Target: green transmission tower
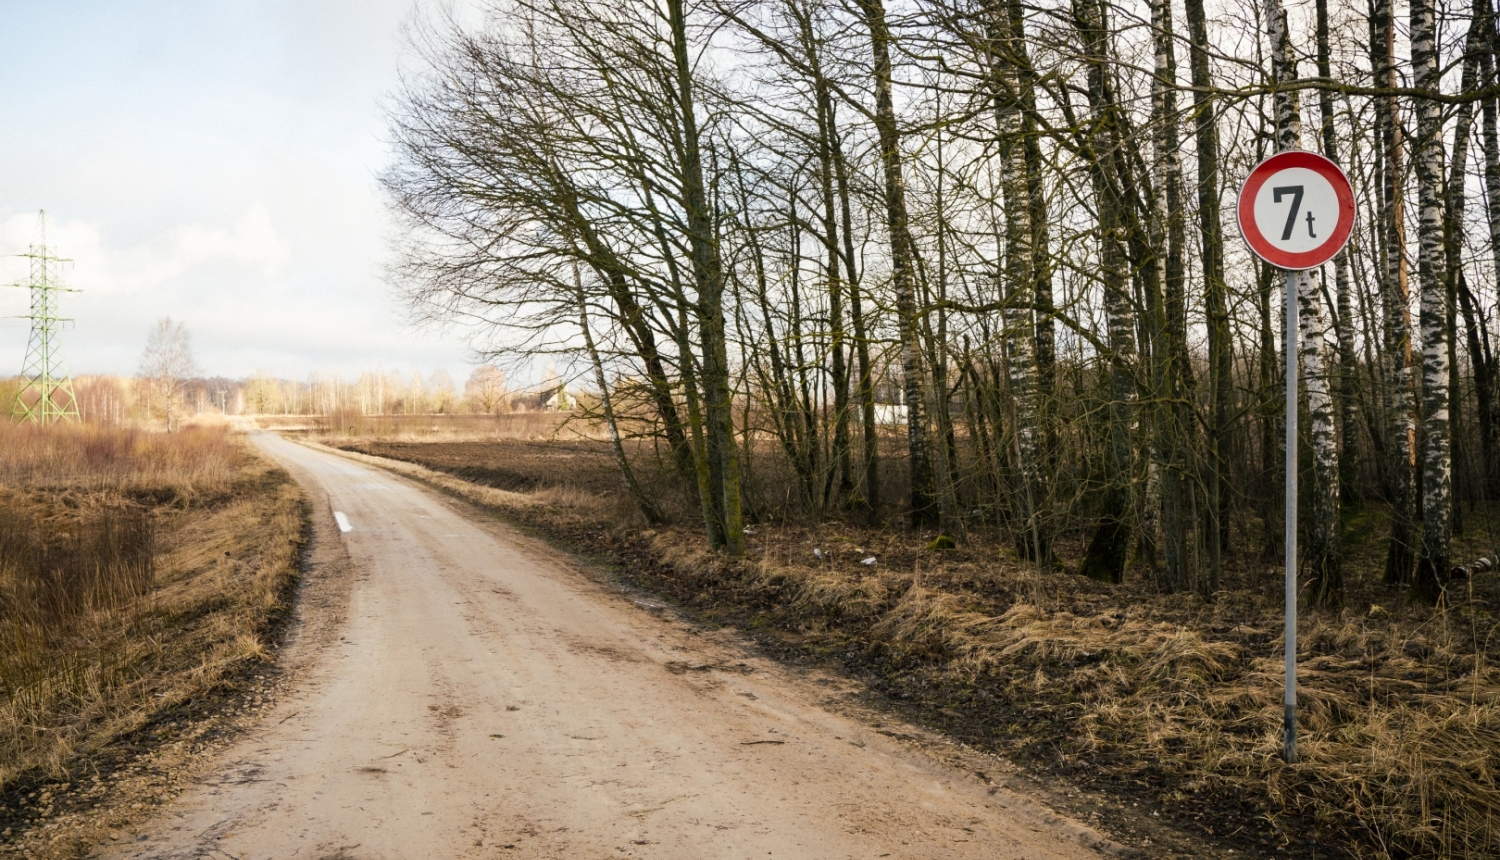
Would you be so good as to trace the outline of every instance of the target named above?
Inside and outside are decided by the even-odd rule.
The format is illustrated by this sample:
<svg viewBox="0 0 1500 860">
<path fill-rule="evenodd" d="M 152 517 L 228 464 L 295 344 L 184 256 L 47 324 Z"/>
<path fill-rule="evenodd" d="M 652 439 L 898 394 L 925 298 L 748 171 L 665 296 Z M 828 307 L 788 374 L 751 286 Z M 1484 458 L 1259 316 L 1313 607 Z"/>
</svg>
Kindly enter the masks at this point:
<svg viewBox="0 0 1500 860">
<path fill-rule="evenodd" d="M 22 381 L 11 412 L 12 421 L 29 421 L 45 425 L 80 418 L 71 378 L 67 372 L 61 349 L 59 334 L 65 324 L 73 321 L 59 316 L 58 293 L 78 291 L 61 286 L 60 264 L 71 261 L 52 255 L 47 245 L 45 211 L 39 217 L 37 236 L 28 253 L 17 255 L 30 260 L 30 276 L 27 282 L 11 285 L 31 289 L 31 313 L 20 317 L 31 321 L 29 344 L 21 375 Z"/>
</svg>

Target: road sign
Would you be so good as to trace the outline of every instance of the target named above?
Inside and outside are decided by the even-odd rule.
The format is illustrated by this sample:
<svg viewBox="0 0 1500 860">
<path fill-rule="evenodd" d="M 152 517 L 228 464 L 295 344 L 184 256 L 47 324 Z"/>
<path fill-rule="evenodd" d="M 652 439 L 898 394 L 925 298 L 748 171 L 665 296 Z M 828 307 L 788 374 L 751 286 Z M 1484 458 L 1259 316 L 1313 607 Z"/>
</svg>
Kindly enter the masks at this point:
<svg viewBox="0 0 1500 860">
<path fill-rule="evenodd" d="M 1237 216 L 1242 236 L 1253 253 L 1286 272 L 1285 314 L 1286 378 L 1284 547 L 1285 553 L 1285 647 L 1284 757 L 1287 762 L 1296 762 L 1296 666 L 1297 578 L 1297 480 L 1298 330 L 1299 322 L 1298 287 L 1300 271 L 1315 268 L 1336 256 L 1351 236 L 1356 212 L 1352 189 L 1346 175 L 1334 162 L 1312 151 L 1292 150 L 1275 154 L 1255 167 L 1245 179 L 1237 205 Z"/>
<path fill-rule="evenodd" d="M 1260 163 L 1251 171 L 1242 187 L 1237 206 L 1237 215 L 1241 233 L 1253 253 L 1275 266 L 1288 270 L 1302 270 L 1314 268 L 1333 258 L 1344 246 L 1351 234 L 1356 212 L 1352 188 L 1347 177 L 1338 165 L 1316 152 L 1294 150 L 1276 154 Z"/>
</svg>

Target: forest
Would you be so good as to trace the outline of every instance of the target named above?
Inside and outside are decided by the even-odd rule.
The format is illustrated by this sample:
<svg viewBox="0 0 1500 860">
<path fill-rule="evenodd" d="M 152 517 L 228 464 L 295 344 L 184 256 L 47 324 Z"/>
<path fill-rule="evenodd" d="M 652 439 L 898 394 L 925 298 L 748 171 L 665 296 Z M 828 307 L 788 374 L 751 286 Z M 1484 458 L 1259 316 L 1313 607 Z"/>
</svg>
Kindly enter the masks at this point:
<svg viewBox="0 0 1500 860">
<path fill-rule="evenodd" d="M 414 24 L 403 87 L 387 105 L 394 162 L 381 179 L 401 229 L 389 275 L 415 318 L 472 328 L 490 360 L 555 360 L 594 390 L 631 498 L 649 523 L 668 515 L 660 483 L 637 479 L 650 460 L 678 476 L 714 549 L 743 554 L 746 523 L 790 517 L 901 525 L 950 543 L 996 534 L 1025 562 L 1113 583 L 1139 574 L 1161 591 L 1214 597 L 1232 555 L 1275 560 L 1282 553 L 1285 362 L 1299 362 L 1301 586 L 1311 608 L 1336 611 L 1346 600 L 1342 523 L 1362 509 L 1387 511 L 1382 569 L 1367 573 L 1423 604 L 1439 603 L 1451 581 L 1494 560 L 1454 557 L 1453 534 L 1476 528 L 1500 482 L 1500 408 L 1494 335 L 1500 243 L 1500 130 L 1496 68 L 1500 36 L 1489 0 L 1469 4 L 1166 0 L 651 0 L 495 0 L 479 17 Z M 1250 254 L 1234 221 L 1235 194 L 1252 167 L 1277 151 L 1312 149 L 1344 166 L 1359 210 L 1350 244 L 1328 264 L 1295 277 L 1299 348 L 1286 355 L 1281 295 L 1287 276 Z"/>
</svg>

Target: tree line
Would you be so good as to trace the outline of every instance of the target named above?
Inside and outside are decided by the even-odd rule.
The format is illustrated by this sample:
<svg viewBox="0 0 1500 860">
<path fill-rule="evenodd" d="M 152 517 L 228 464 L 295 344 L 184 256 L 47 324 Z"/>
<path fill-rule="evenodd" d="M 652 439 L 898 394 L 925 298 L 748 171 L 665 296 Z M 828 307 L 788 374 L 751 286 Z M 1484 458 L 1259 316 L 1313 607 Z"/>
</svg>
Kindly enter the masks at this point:
<svg viewBox="0 0 1500 860">
<path fill-rule="evenodd" d="M 1379 502 L 1391 510 L 1384 579 L 1435 602 L 1457 562 L 1450 547 L 1466 511 L 1500 487 L 1494 323 L 1500 247 L 1500 128 L 1496 128 L 1500 34 L 1488 0 L 1438 10 L 1432 0 L 1343 2 L 1156 0 L 697 0 L 492 0 L 477 23 L 439 17 L 412 30 L 413 62 L 388 110 L 395 158 L 382 180 L 402 235 L 390 273 L 415 317 L 478 325 L 495 355 L 563 355 L 596 385 L 624 480 L 648 520 L 663 514 L 635 476 L 629 435 L 647 436 L 694 494 L 710 544 L 741 554 L 746 519 L 791 506 L 802 514 L 904 522 L 960 541 L 980 529 L 1004 535 L 1021 558 L 1052 569 L 1060 543 L 1078 536 L 1072 567 L 1099 580 L 1119 583 L 1133 554 L 1164 591 L 1217 592 L 1227 552 L 1281 552 L 1284 362 L 1301 365 L 1304 581 L 1315 606 L 1337 609 L 1344 598 L 1340 511 Z M 1287 356 L 1278 295 L 1285 277 L 1247 252 L 1232 220 L 1237 185 L 1260 159 L 1285 149 L 1315 149 L 1346 167 L 1360 211 L 1351 244 L 1329 264 L 1295 278 L 1300 348 Z M 790 476 L 785 499 L 763 499 L 746 481 L 751 468 Z"/>
<path fill-rule="evenodd" d="M 449 374 L 440 368 L 425 376 L 419 372 L 364 372 L 351 379 L 332 372 L 314 372 L 302 381 L 276 377 L 265 371 L 246 379 L 201 375 L 196 366 L 177 363 L 183 353 L 148 347 L 137 376 L 85 375 L 73 379 L 82 420 L 110 425 L 140 421 L 176 424 L 204 414 L 325 416 L 335 414 L 366 416 L 437 415 L 500 415 L 514 412 L 569 411 L 574 405 L 555 403 L 556 380 L 514 391 L 508 387 L 503 369 L 489 364 L 476 366 L 460 391 L 456 389 Z M 0 379 L 0 402 L 12 402 L 21 384 L 18 378 Z M 586 403 L 594 395 L 584 393 Z"/>
<path fill-rule="evenodd" d="M 370 416 L 397 415 L 458 414 L 484 415 L 538 407 L 536 396 L 509 390 L 503 369 L 488 363 L 475 367 L 460 391 L 450 374 L 440 367 L 425 375 L 419 370 L 367 370 L 349 378 L 339 372 L 315 371 L 304 381 L 279 378 L 264 370 L 239 384 L 235 414 L 278 415 L 328 415 L 340 413 Z"/>
</svg>

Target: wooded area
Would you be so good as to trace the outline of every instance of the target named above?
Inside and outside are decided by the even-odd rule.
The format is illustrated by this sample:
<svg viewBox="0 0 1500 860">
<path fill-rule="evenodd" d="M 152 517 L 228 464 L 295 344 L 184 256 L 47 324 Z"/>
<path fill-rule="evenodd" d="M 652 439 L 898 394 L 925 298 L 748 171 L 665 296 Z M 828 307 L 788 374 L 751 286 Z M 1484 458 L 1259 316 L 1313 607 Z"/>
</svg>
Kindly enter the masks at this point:
<svg viewBox="0 0 1500 860">
<path fill-rule="evenodd" d="M 1228 552 L 1275 558 L 1281 552 L 1284 367 L 1279 271 L 1255 260 L 1239 240 L 1231 209 L 1240 180 L 1262 159 L 1283 149 L 1316 149 L 1346 168 L 1360 212 L 1352 242 L 1333 262 L 1299 277 L 1304 585 L 1315 608 L 1342 605 L 1340 514 L 1376 503 L 1391 510 L 1384 579 L 1435 603 L 1456 564 L 1449 543 L 1469 512 L 1500 489 L 1500 383 L 1493 340 L 1500 261 L 1500 34 L 1488 0 L 1440 10 L 1431 1 L 1303 4 L 991 0 L 671 0 L 608 4 L 579 0 L 496 0 L 479 23 L 437 22 L 413 31 L 418 62 L 389 110 L 397 159 L 383 180 L 404 230 L 392 277 L 420 318 L 481 324 L 494 356 L 564 355 L 600 397 L 619 466 L 645 518 L 655 521 L 663 508 L 633 476 L 646 437 L 696 493 L 710 544 L 742 554 L 746 519 L 789 515 L 895 521 L 961 542 L 980 529 L 1005 535 L 1021 558 L 1119 583 L 1133 557 L 1162 590 L 1214 595 Z M 750 470 L 788 474 L 775 496 L 749 489 Z M 1063 535 L 1079 535 L 1077 557 L 1057 557 Z"/>
</svg>

